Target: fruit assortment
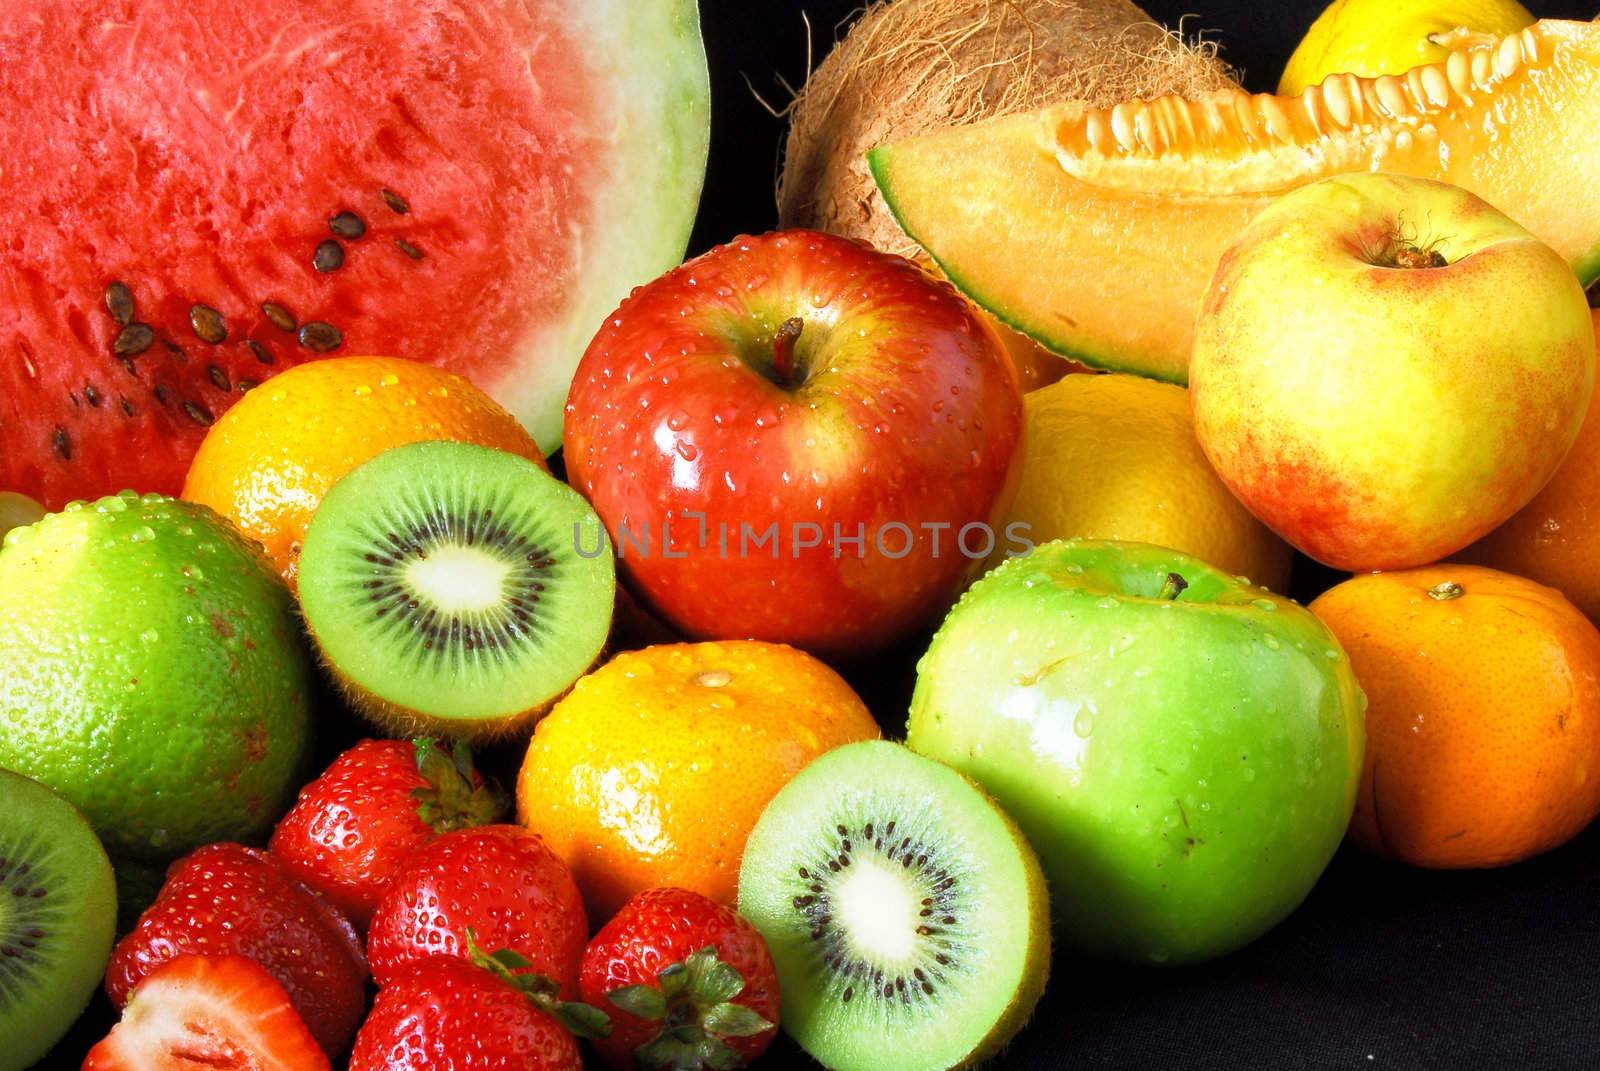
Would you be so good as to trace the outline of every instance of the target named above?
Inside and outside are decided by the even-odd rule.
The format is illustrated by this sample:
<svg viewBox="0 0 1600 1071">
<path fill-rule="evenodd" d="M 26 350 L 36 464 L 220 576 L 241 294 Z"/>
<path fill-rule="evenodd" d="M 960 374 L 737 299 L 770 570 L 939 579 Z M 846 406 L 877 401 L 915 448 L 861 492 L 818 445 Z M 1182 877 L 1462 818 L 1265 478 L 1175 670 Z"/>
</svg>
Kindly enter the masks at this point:
<svg viewBox="0 0 1600 1071">
<path fill-rule="evenodd" d="M 1584 190 L 1600 28 L 1533 19 L 1515 3 L 1340 0 L 1311 31 L 1276 96 L 1246 96 L 1212 54 L 1137 28 L 1139 11 L 1115 0 L 1054 12 L 1010 103 L 980 115 L 947 94 L 895 126 L 852 96 L 882 34 L 932 40 L 979 17 L 961 0 L 896 0 L 870 11 L 800 102 L 781 202 L 790 229 L 736 239 L 678 267 L 706 149 L 705 57 L 688 0 L 414 4 L 368 19 L 346 5 L 267 3 L 219 14 L 254 61 L 240 73 L 194 43 L 199 23 L 162 5 L 30 0 L 0 19 L 0 58 L 27 57 L 0 96 L 35 97 L 72 80 L 62 116 L 9 108 L 0 143 L 29 175 L 79 153 L 33 186 L 7 173 L 17 253 L 0 271 L 16 310 L 1 335 L 0 439 L 0 1071 L 45 1062 L 100 985 L 120 1015 L 83 1068 L 455 1071 L 736 1068 L 759 1062 L 780 1032 L 834 1071 L 947 1071 L 991 1059 L 1027 1025 L 1051 978 L 1096 960 L 1185 965 L 1231 954 L 1294 912 L 1342 844 L 1431 869 L 1504 866 L 1559 847 L 1600 815 L 1600 669 L 1590 492 L 1600 232 Z M 115 93 L 132 32 L 166 42 L 195 91 Z M 850 685 L 919 650 L 903 744 Z M 1294 553 L 1355 574 L 1303 606 L 1284 594 Z M 972 40 L 1014 44 L 1022 5 L 940 53 L 959 69 Z M 202 139 L 232 168 L 226 188 L 191 146 Z"/>
</svg>

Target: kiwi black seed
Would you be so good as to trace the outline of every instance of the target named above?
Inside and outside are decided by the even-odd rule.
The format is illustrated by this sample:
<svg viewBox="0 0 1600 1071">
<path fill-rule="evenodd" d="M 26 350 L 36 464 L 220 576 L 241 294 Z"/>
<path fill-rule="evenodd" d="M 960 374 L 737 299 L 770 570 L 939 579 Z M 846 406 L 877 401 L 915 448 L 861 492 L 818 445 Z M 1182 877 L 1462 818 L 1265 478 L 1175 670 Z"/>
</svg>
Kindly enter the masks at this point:
<svg viewBox="0 0 1600 1071">
<path fill-rule="evenodd" d="M 109 862 L 96 836 L 76 809 L 44 785 L 0 769 L 0 1040 L 0 1071 L 20 1071 L 39 1062 L 71 1026 L 96 989 L 112 948 L 117 909 L 115 883 Z"/>
<path fill-rule="evenodd" d="M 335 676 L 364 711 L 390 731 L 477 738 L 512 734 L 528 725 L 597 660 L 608 635 L 615 593 L 614 560 L 603 528 L 587 502 L 532 461 L 512 454 L 460 443 L 434 442 L 397 447 L 358 467 L 330 491 L 316 513 L 300 552 L 298 582 L 305 618 Z"/>
<path fill-rule="evenodd" d="M 977 788 L 956 772 L 896 744 L 876 740 L 835 749 L 815 761 L 778 794 L 762 815 L 746 846 L 739 882 L 740 911 L 766 936 L 778 969 L 783 1026 L 819 1062 L 838 1071 L 940 1071 L 979 1062 L 996 1052 L 1023 1024 L 1043 990 L 1049 963 L 1048 902 L 1037 860 L 1013 823 Z"/>
</svg>

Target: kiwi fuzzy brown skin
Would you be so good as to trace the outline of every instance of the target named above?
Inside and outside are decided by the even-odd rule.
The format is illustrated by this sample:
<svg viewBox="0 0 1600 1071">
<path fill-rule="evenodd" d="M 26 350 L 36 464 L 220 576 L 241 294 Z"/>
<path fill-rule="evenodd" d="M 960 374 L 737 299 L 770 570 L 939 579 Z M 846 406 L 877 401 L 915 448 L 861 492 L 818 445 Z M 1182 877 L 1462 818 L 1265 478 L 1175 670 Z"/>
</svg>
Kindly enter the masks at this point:
<svg viewBox="0 0 1600 1071">
<path fill-rule="evenodd" d="M 0 769 L 0 1041 L 0 1071 L 22 1071 L 42 1059 L 71 1026 L 95 992 L 111 950 L 117 914 L 116 886 L 109 860 L 86 820 L 66 801 L 39 783 Z"/>
</svg>

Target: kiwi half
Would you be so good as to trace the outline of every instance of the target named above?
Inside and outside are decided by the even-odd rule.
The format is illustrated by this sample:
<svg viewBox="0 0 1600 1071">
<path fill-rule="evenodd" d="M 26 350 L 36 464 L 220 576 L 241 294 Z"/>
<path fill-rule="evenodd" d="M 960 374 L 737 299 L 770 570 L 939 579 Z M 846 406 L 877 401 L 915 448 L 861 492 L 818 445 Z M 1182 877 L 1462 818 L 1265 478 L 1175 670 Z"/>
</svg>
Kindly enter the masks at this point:
<svg viewBox="0 0 1600 1071">
<path fill-rule="evenodd" d="M 396 735 L 426 734 L 478 739 L 514 734 L 539 715 L 597 660 L 608 636 L 615 597 L 615 569 L 611 546 L 596 514 L 579 494 L 521 456 L 457 442 L 424 442 L 389 450 L 350 472 L 327 493 L 308 529 L 299 561 L 299 594 L 306 623 L 337 679 L 364 713 Z"/>
<path fill-rule="evenodd" d="M 111 865 L 98 839 L 80 813 L 51 789 L 18 774 L 0 769 L 0 1071 L 20 1071 L 39 1062 L 72 1025 L 98 986 L 111 951 L 117 914 L 116 890 Z"/>
<path fill-rule="evenodd" d="M 739 882 L 739 910 L 764 934 L 776 963 L 782 1000 L 781 1026 L 815 1059 L 835 1071 L 937 1071 L 968 1066 L 991 1056 L 1019 1030 L 1043 992 L 1049 965 L 1049 906 L 1040 864 L 1016 827 L 980 789 L 953 770 L 890 742 L 872 741 L 843 746 L 816 759 L 770 801 L 747 842 Z"/>
</svg>

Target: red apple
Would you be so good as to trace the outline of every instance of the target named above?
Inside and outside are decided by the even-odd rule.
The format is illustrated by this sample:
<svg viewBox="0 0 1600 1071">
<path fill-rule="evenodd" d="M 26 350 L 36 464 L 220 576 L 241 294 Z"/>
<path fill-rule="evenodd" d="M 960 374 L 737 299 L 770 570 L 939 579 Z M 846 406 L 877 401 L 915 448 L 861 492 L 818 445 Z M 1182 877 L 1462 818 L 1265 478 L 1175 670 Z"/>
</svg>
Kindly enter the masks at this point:
<svg viewBox="0 0 1600 1071">
<path fill-rule="evenodd" d="M 1007 546 L 1008 533 L 992 528 L 1008 504 L 1021 458 L 1022 403 L 1018 382 L 997 335 L 956 292 L 912 264 L 851 240 L 803 230 L 743 238 L 707 253 L 634 292 L 592 341 L 577 371 L 566 409 L 564 452 L 570 478 L 590 499 L 610 531 L 633 590 L 674 626 L 691 636 L 788 642 L 821 654 L 859 656 L 890 643 L 945 610 L 994 544 Z M 1023 532 L 1009 541 L 1025 550 Z"/>
</svg>

